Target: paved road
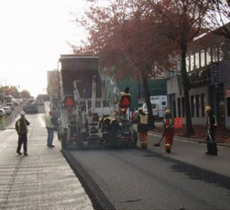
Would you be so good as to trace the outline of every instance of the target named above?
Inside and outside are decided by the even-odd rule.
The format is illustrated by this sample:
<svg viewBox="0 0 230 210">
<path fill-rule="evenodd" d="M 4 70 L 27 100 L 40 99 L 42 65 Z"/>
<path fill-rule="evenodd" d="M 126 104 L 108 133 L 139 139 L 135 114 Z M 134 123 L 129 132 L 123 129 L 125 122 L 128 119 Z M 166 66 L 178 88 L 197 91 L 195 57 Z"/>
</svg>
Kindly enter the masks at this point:
<svg viewBox="0 0 230 210">
<path fill-rule="evenodd" d="M 80 176 L 85 178 L 82 181 L 84 186 L 92 190 L 92 194 L 102 193 L 103 195 L 110 203 L 111 208 L 118 209 L 139 209 L 148 210 L 152 209 L 161 210 L 182 209 L 186 210 L 191 209 L 210 210 L 223 209 L 227 210 L 230 209 L 230 199 L 229 195 L 230 185 L 230 172 L 229 168 L 230 156 L 230 150 L 225 148 L 219 147 L 219 156 L 208 156 L 204 154 L 206 149 L 204 144 L 200 144 L 184 140 L 176 140 L 171 154 L 165 153 L 163 146 L 159 147 L 153 147 L 153 144 L 159 141 L 160 137 L 151 133 L 149 140 L 149 146 L 147 150 L 142 149 L 118 150 L 96 150 L 74 151 L 65 151 L 65 155 L 69 158 L 70 162 L 75 167 L 76 173 Z"/>
<path fill-rule="evenodd" d="M 10 126 L 5 130 L 0 131 L 0 209 L 19 210 L 68 210 L 85 209 L 89 210 L 94 209 L 91 201 L 77 178 L 63 157 L 60 151 L 60 143 L 56 137 L 54 143 L 57 147 L 51 149 L 46 146 L 46 130 L 44 124 L 44 113 L 35 114 L 25 115 L 32 125 L 29 127 L 28 142 L 28 152 L 29 156 L 19 156 L 16 154 L 17 140 L 17 136 L 14 127 L 14 123 L 13 119 Z"/>
<path fill-rule="evenodd" d="M 159 135 L 152 133 L 150 133 L 149 144 L 149 149 L 159 154 L 164 155 L 176 160 L 182 161 L 189 164 L 211 171 L 215 173 L 221 174 L 230 178 L 230 172 L 229 168 L 230 158 L 230 147 L 218 146 L 218 156 L 213 156 L 205 155 L 206 150 L 206 144 L 199 144 L 195 139 L 194 141 L 190 139 L 180 138 L 175 137 L 175 139 L 172 150 L 171 154 L 167 155 L 164 150 L 164 146 L 163 141 L 160 147 L 153 147 L 153 144 L 159 141 L 160 137 Z"/>
</svg>

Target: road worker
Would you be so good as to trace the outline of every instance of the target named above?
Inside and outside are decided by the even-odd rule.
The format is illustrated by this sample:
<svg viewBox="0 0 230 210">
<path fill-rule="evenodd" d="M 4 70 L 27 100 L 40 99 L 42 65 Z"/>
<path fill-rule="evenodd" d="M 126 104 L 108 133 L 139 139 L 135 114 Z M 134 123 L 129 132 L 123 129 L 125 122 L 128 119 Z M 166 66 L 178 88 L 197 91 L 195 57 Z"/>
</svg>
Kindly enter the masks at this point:
<svg viewBox="0 0 230 210">
<path fill-rule="evenodd" d="M 49 114 L 50 115 L 46 116 L 45 120 L 48 137 L 47 135 L 47 146 L 51 148 L 56 147 L 53 144 L 54 135 L 55 125 L 55 119 L 53 115 L 53 110 L 51 110 L 50 109 Z"/>
<path fill-rule="evenodd" d="M 139 134 L 139 137 L 141 148 L 145 148 L 146 149 L 148 145 L 148 138 L 149 122 L 148 115 L 144 113 L 143 109 L 141 106 L 138 110 L 138 113 L 136 117 L 132 122 L 132 123 L 136 123 L 138 124 L 137 126 L 137 130 Z"/>
<path fill-rule="evenodd" d="M 172 152 L 171 151 L 172 146 L 174 137 L 174 120 L 171 115 L 171 113 L 169 109 L 166 109 L 165 112 L 165 116 L 163 122 L 163 132 L 162 136 L 164 136 L 165 140 L 165 151 L 168 153 Z"/>
<path fill-rule="evenodd" d="M 120 99 L 119 106 L 120 112 L 125 119 L 128 118 L 129 120 L 129 109 L 131 105 L 131 94 L 129 92 L 129 87 L 127 87 L 122 91 L 120 93 Z"/>
<path fill-rule="evenodd" d="M 16 121 L 15 126 L 15 130 L 17 131 L 18 137 L 18 146 L 16 152 L 19 154 L 17 155 L 22 155 L 21 150 L 20 152 L 22 144 L 23 144 L 24 155 L 27 156 L 28 156 L 27 149 L 27 144 L 28 138 L 27 140 L 28 126 L 30 125 L 29 121 L 25 118 L 25 112 L 23 111 L 21 111 L 20 116 L 20 118 Z"/>
<path fill-rule="evenodd" d="M 103 119 L 103 130 L 107 130 L 109 133 L 109 140 L 111 145 L 116 145 L 116 142 L 119 129 L 120 131 L 119 120 L 119 113 L 116 111 L 114 111 L 112 115 L 113 116 L 109 116 Z"/>
<path fill-rule="evenodd" d="M 212 112 L 212 108 L 210 106 L 206 106 L 205 108 L 205 112 L 207 115 L 206 127 L 207 129 L 207 135 L 206 139 L 207 143 L 207 150 L 206 154 L 209 155 L 217 155 L 218 152 L 216 143 L 215 139 L 215 135 L 217 126 L 217 122 L 215 114 Z"/>
<path fill-rule="evenodd" d="M 127 87 L 122 91 L 120 93 L 121 98 L 122 96 L 127 95 L 131 96 L 131 94 L 129 92 L 129 87 Z"/>
</svg>

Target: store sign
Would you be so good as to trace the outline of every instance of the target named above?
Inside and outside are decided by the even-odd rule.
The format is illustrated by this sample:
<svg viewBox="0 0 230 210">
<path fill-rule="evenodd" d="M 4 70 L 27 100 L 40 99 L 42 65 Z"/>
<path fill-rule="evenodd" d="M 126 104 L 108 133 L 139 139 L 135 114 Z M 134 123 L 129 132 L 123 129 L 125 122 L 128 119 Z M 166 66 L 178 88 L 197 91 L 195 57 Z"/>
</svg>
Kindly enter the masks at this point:
<svg viewBox="0 0 230 210">
<path fill-rule="evenodd" d="M 225 91 L 225 95 L 227 99 L 228 98 L 230 97 L 230 89 L 226 89 Z"/>
<path fill-rule="evenodd" d="M 214 81 L 214 85 L 217 89 L 219 86 L 219 63 L 218 62 L 214 62 L 213 65 L 213 73 Z"/>
</svg>

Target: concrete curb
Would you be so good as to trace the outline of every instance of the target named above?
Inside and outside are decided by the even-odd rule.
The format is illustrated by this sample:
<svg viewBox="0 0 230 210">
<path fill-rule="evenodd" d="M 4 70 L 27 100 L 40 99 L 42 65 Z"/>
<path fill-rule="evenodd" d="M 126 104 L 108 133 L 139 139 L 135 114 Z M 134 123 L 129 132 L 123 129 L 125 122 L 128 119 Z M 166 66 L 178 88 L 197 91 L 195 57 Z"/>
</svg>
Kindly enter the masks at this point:
<svg viewBox="0 0 230 210">
<path fill-rule="evenodd" d="M 175 135 L 174 139 L 175 138 L 181 140 L 196 142 L 200 144 L 204 143 L 202 144 L 205 144 L 206 143 L 204 138 L 199 139 L 195 138 L 182 137 L 182 136 Z M 217 145 L 228 148 L 230 148 L 230 141 L 229 143 L 223 142 L 224 143 L 218 142 L 217 141 Z M 152 133 L 151 134 L 159 136 L 159 137 L 162 136 L 160 133 L 156 133 L 156 132 L 151 131 L 148 133 Z"/>
</svg>

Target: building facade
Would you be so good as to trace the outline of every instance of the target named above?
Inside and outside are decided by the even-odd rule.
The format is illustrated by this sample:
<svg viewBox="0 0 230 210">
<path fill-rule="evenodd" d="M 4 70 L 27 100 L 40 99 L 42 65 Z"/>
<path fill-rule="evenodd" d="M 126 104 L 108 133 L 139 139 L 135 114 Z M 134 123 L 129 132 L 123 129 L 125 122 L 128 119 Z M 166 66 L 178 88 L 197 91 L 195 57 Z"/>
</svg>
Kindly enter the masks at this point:
<svg viewBox="0 0 230 210">
<path fill-rule="evenodd" d="M 219 36 L 210 33 L 205 35 L 192 43 L 192 45 L 189 49 L 188 55 L 186 59 L 187 74 L 189 75 L 190 89 L 189 93 L 190 95 L 190 107 L 193 124 L 204 125 L 206 124 L 206 117 L 204 111 L 205 105 L 210 105 L 217 117 L 218 123 L 220 125 L 230 128 L 230 41 Z M 185 109 L 184 105 L 183 86 L 179 67 L 174 73 L 170 75 L 167 84 L 167 90 L 170 109 L 175 117 L 181 117 L 185 120 Z"/>
</svg>

